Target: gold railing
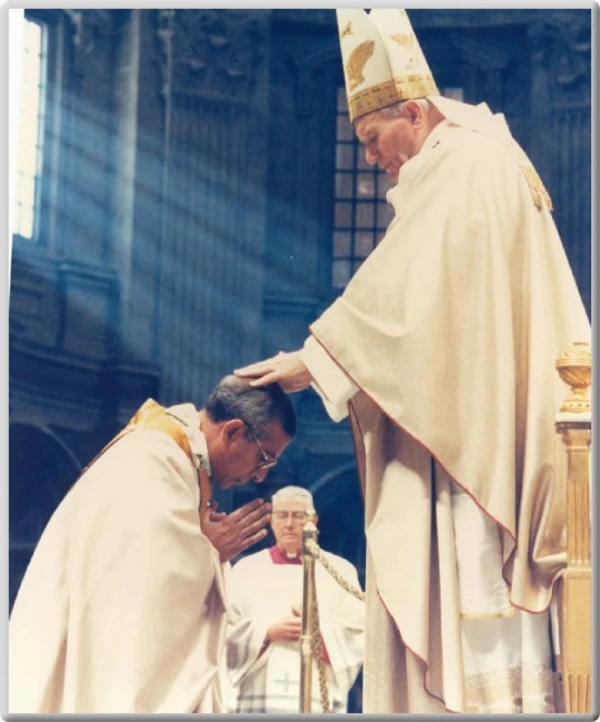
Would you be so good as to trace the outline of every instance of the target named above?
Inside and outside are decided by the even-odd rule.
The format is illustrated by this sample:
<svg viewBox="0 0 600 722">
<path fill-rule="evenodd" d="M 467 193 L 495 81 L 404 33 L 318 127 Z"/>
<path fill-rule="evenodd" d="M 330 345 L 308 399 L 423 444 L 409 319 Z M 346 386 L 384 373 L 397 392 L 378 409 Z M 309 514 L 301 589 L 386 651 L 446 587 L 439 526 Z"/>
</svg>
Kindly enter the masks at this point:
<svg viewBox="0 0 600 722">
<path fill-rule="evenodd" d="M 556 428 L 566 448 L 568 468 L 567 473 L 566 505 L 567 523 L 567 567 L 561 582 L 560 599 L 560 655 L 565 709 L 566 713 L 591 713 L 592 686 L 591 682 L 592 622 L 590 481 L 591 409 L 589 390 L 591 383 L 591 354 L 589 345 L 585 343 L 575 343 L 556 362 L 556 367 L 563 381 L 571 387 L 572 394 L 562 406 L 556 420 Z"/>
</svg>

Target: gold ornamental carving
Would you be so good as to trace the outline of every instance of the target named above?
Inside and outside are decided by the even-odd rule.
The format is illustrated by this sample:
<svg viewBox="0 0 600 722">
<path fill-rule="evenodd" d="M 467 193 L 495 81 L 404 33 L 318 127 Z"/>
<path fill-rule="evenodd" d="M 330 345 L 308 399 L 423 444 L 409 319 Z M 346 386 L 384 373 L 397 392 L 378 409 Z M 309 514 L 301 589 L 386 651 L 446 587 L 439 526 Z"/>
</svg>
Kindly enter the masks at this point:
<svg viewBox="0 0 600 722">
<path fill-rule="evenodd" d="M 521 163 L 520 167 L 529 186 L 535 206 L 540 211 L 544 205 L 550 211 L 554 210 L 551 198 L 542 181 L 539 175 L 533 166 L 527 163 Z"/>
<path fill-rule="evenodd" d="M 562 662 L 565 713 L 591 713 L 592 633 L 592 607 L 590 475 L 591 417 L 591 403 L 589 395 L 591 380 L 591 351 L 588 343 L 576 342 L 564 352 L 556 362 L 556 368 L 561 378 L 571 389 L 571 394 L 560 408 L 560 412 L 572 414 L 566 418 L 559 415 L 556 424 L 556 430 L 561 436 L 567 454 L 566 509 L 566 568 L 561 582 L 559 599 L 561 609 L 560 620 L 561 634 L 560 655 Z"/>
<path fill-rule="evenodd" d="M 555 364 L 557 370 L 562 380 L 571 387 L 572 394 L 570 398 L 566 399 L 560 409 L 561 412 L 571 412 L 578 413 L 591 412 L 591 403 L 589 389 L 591 382 L 591 366 L 592 360 L 590 347 L 587 342 L 576 342 L 567 349 Z"/>
<path fill-rule="evenodd" d="M 352 28 L 351 21 L 349 21 L 344 28 L 340 35 L 340 39 L 342 39 L 347 36 L 352 35 L 354 34 Z"/>
<path fill-rule="evenodd" d="M 401 46 L 405 48 L 412 49 L 415 44 L 415 38 L 414 34 L 400 33 L 390 34 L 390 38 Z"/>
<path fill-rule="evenodd" d="M 375 44 L 375 40 L 366 40 L 354 49 L 350 56 L 346 67 L 349 83 L 349 90 L 352 91 L 365 80 L 362 73 L 365 66 L 370 57 L 374 54 Z"/>
</svg>

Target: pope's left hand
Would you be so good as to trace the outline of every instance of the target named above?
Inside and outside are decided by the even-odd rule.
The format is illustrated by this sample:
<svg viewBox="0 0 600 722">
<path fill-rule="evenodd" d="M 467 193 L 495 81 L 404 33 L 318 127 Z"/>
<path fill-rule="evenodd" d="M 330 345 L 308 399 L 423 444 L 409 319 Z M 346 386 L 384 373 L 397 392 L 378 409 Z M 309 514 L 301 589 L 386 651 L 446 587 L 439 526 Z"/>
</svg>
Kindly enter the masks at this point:
<svg viewBox="0 0 600 722">
<path fill-rule="evenodd" d="M 311 375 L 301 358 L 300 351 L 286 353 L 282 352 L 271 358 L 234 370 L 235 374 L 240 377 L 253 379 L 250 385 L 257 387 L 276 382 L 288 393 L 298 392 L 309 386 L 313 380 Z"/>
</svg>

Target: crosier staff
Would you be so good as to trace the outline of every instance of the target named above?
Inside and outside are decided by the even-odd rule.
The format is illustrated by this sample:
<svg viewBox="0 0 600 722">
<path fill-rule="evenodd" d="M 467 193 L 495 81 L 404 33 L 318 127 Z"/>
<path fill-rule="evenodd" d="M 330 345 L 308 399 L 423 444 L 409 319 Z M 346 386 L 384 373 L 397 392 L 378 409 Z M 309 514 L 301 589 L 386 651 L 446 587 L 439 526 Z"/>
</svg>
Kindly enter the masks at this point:
<svg viewBox="0 0 600 722">
<path fill-rule="evenodd" d="M 312 649 L 313 645 L 312 634 L 314 614 L 315 584 L 315 559 L 309 549 L 311 541 L 316 543 L 318 532 L 314 520 L 314 511 L 309 513 L 308 519 L 303 528 L 303 591 L 302 620 L 300 644 L 301 667 L 300 674 L 300 712 L 311 713 L 312 675 Z"/>
</svg>

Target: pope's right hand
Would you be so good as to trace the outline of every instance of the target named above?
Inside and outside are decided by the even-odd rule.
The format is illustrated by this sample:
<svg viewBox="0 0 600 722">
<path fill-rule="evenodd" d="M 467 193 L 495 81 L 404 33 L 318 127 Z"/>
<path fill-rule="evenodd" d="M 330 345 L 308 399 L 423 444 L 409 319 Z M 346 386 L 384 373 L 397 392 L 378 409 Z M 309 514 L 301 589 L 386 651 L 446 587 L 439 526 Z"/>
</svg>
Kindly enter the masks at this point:
<svg viewBox="0 0 600 722">
<path fill-rule="evenodd" d="M 262 386 L 272 383 L 278 383 L 286 393 L 298 392 L 306 388 L 312 383 L 313 379 L 302 359 L 300 351 L 286 353 L 280 352 L 271 358 L 234 370 L 236 376 L 250 379 L 250 386 Z"/>
</svg>

